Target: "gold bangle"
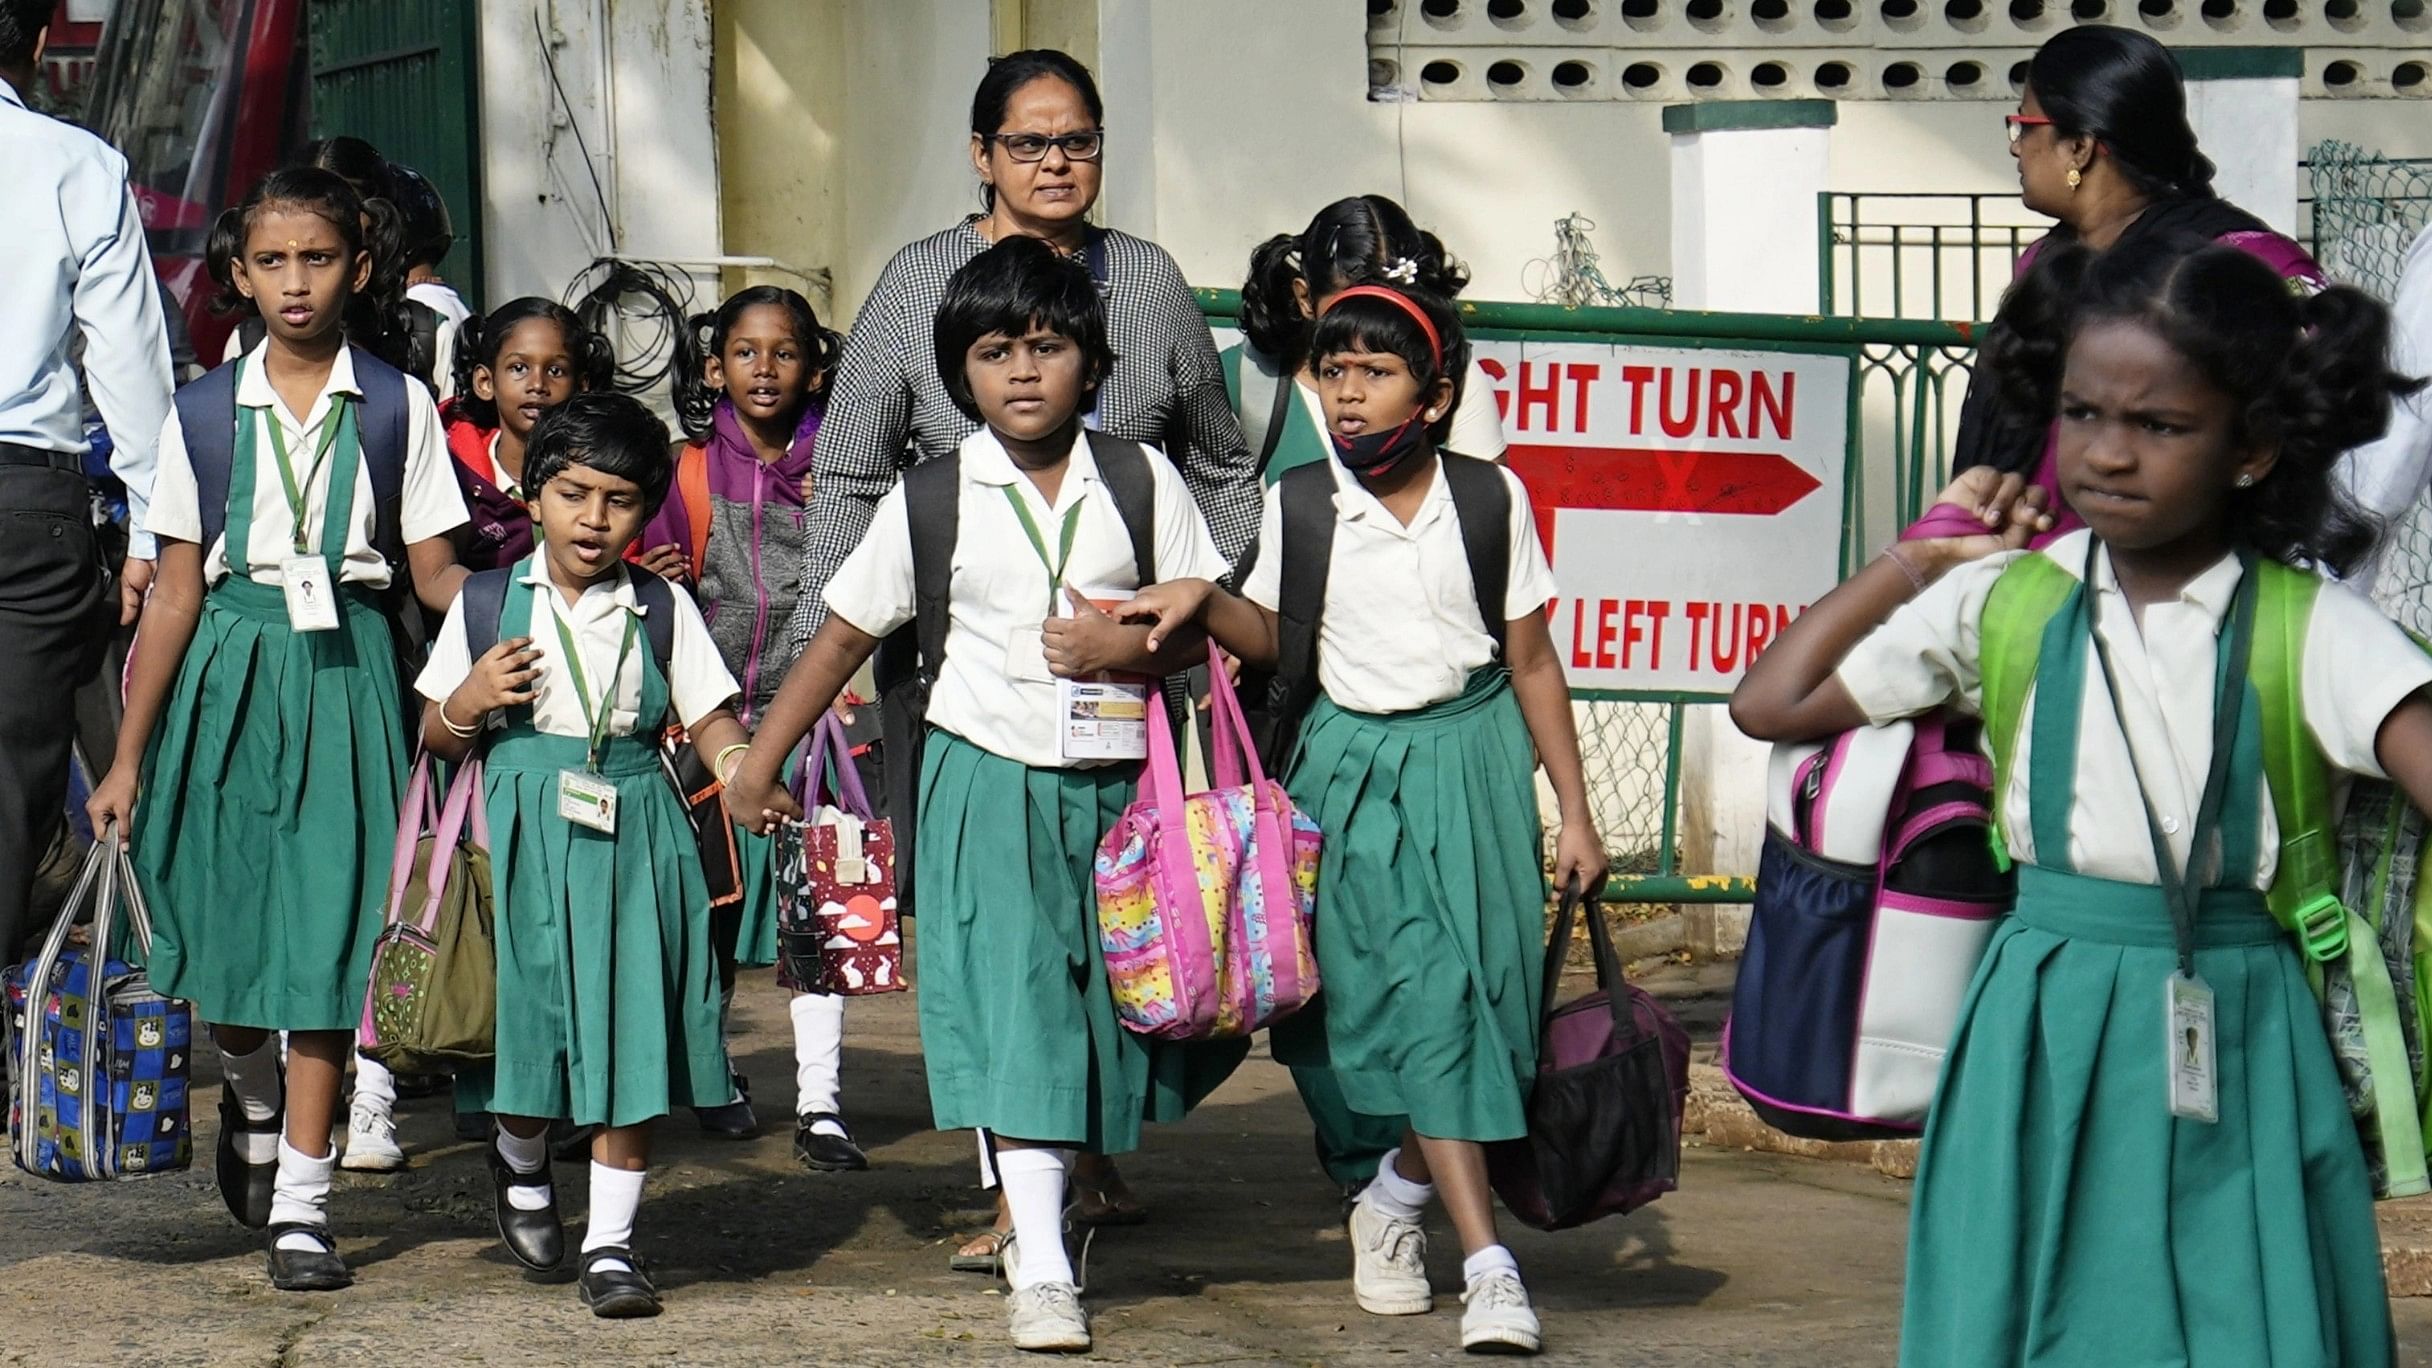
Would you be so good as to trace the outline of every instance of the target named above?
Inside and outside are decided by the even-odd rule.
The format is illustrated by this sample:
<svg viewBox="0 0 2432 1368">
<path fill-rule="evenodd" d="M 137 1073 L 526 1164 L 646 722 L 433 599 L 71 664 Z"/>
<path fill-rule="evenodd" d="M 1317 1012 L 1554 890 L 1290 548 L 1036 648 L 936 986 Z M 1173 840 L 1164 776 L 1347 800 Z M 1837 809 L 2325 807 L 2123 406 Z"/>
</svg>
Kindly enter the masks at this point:
<svg viewBox="0 0 2432 1368">
<path fill-rule="evenodd" d="M 719 783 L 722 787 L 732 784 L 732 773 L 728 767 L 729 759 L 741 753 L 749 752 L 749 742 L 732 744 L 721 749 L 714 758 L 711 767 Z"/>
</svg>

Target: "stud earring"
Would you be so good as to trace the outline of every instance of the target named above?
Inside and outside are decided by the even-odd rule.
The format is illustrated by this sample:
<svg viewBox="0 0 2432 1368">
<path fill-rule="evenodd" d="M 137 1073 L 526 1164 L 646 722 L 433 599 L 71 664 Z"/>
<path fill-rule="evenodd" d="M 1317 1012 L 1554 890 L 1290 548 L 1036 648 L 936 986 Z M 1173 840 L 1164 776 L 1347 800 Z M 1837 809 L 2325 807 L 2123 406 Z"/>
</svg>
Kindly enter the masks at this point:
<svg viewBox="0 0 2432 1368">
<path fill-rule="evenodd" d="M 2067 172 L 2066 183 L 2073 192 L 2080 187 L 2083 178 L 2080 170 L 2073 167 Z"/>
<path fill-rule="evenodd" d="M 2239 475 L 2235 481 L 2235 487 L 2239 489 L 2247 489 L 2253 487 L 2256 482 L 2255 477 L 2250 473 Z"/>
</svg>

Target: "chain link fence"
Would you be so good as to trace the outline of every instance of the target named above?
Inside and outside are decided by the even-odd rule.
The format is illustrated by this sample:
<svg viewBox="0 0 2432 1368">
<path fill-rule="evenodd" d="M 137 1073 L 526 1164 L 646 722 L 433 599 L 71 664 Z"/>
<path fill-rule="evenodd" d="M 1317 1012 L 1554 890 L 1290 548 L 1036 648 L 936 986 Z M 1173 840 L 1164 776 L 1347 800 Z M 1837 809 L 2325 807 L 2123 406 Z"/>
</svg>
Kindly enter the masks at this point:
<svg viewBox="0 0 2432 1368">
<path fill-rule="evenodd" d="M 2432 159 L 2392 159 L 2334 139 L 2315 146 L 2307 158 L 2312 251 L 2332 279 L 2361 288 L 2387 301 L 2394 297 L 2410 248 L 2432 218 Z M 2421 497 L 2388 532 L 2374 593 L 2384 610 L 2413 632 L 2432 637 L 2432 497 Z"/>
</svg>

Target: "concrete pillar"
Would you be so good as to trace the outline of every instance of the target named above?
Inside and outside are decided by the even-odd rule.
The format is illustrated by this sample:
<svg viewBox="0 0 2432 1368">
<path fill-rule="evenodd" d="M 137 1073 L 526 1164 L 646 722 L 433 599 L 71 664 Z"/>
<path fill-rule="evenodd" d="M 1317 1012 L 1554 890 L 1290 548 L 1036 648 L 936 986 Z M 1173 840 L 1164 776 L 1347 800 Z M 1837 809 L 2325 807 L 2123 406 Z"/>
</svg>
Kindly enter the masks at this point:
<svg viewBox="0 0 2432 1368">
<path fill-rule="evenodd" d="M 2201 148 L 2216 164 L 2215 188 L 2220 195 L 2292 238 L 2298 233 L 2300 81 L 2304 64 L 2304 50 L 2294 47 L 2187 47 L 2174 52 L 2187 81 L 2189 115 Z"/>
<path fill-rule="evenodd" d="M 1662 114 L 1670 142 L 1674 307 L 1705 310 L 1807 313 L 1814 309 L 1820 287 L 1818 255 L 1806 242 L 1816 218 L 1818 198 L 1827 186 L 1831 129 L 1838 118 L 1834 103 L 1824 100 L 1722 101 L 1670 106 Z"/>
<path fill-rule="evenodd" d="M 1662 121 L 1671 143 L 1673 285 L 1677 308 L 1801 314 L 1814 310 L 1820 289 L 1819 258 L 1810 241 L 1829 167 L 1830 131 L 1838 117 L 1832 101 L 1713 102 L 1667 107 Z M 1718 704 L 1688 705 L 1683 726 L 1680 831 L 1683 871 L 1692 874 L 1754 874 L 1763 833 L 1767 748 L 1740 735 Z M 1745 908 L 1690 908 L 1690 948 L 1706 954 L 1735 955 L 1745 938 Z"/>
</svg>

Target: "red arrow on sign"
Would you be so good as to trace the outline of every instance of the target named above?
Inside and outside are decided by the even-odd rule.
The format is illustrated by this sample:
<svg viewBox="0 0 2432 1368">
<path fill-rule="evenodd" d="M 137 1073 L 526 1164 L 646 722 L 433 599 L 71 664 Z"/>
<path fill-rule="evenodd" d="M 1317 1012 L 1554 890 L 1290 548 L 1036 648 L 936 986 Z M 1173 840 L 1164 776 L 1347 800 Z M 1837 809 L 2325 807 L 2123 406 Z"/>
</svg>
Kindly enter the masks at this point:
<svg viewBox="0 0 2432 1368">
<path fill-rule="evenodd" d="M 1531 494 L 1547 555 L 1552 554 L 1554 513 L 1557 508 L 1766 516 L 1782 513 L 1822 486 L 1813 474 L 1781 454 L 1513 444 L 1505 458 Z"/>
</svg>

